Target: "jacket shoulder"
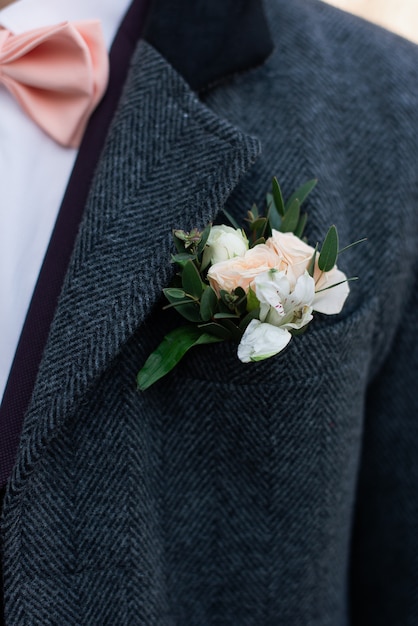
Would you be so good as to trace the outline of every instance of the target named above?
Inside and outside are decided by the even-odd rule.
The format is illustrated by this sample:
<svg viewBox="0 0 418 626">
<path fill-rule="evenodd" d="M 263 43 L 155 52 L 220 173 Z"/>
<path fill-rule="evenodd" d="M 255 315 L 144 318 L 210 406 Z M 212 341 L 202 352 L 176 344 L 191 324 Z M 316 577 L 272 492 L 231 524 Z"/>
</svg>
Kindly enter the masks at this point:
<svg viewBox="0 0 418 626">
<path fill-rule="evenodd" d="M 385 29 L 318 0 L 294 0 L 290 3 L 282 0 L 267 0 L 266 7 L 269 18 L 272 35 L 278 52 L 277 61 L 290 55 L 292 66 L 297 73 L 299 66 L 310 65 L 317 87 L 320 88 L 322 79 L 324 90 L 328 89 L 331 82 L 336 81 L 337 85 L 346 84 L 348 98 L 360 91 L 365 96 L 383 102 L 395 104 L 410 114 L 411 120 L 418 118 L 418 46 L 411 42 Z"/>
</svg>

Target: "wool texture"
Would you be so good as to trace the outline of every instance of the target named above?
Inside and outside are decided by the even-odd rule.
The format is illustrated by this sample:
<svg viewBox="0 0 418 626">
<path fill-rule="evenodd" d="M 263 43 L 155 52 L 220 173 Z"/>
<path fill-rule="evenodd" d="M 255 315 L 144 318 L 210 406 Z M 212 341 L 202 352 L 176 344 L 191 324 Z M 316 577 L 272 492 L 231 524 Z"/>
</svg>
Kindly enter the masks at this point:
<svg viewBox="0 0 418 626">
<path fill-rule="evenodd" d="M 184 81 L 148 43 L 139 44 L 95 177 L 25 423 L 18 458 L 5 498 L 2 526 L 7 626 L 415 626 L 418 622 L 418 405 L 415 390 L 418 361 L 417 335 L 418 203 L 418 77 L 417 48 L 397 37 L 316 1 L 270 0 L 265 5 L 276 50 L 263 66 L 233 77 L 198 99 Z M 330 224 L 337 224 L 342 246 L 366 236 L 367 243 L 344 252 L 337 263 L 348 276 L 359 276 L 340 316 L 317 316 L 304 336 L 293 341 L 281 356 L 254 364 L 239 363 L 234 344 L 214 344 L 191 351 L 178 368 L 143 394 L 136 389 L 136 373 L 167 331 L 180 324 L 175 312 L 162 311 L 161 289 L 169 284 L 174 269 L 170 263 L 171 229 L 200 227 L 217 217 L 224 206 L 241 221 L 254 201 L 261 206 L 273 175 L 277 175 L 286 195 L 311 177 L 320 179 L 307 204 L 309 243 L 321 242 Z"/>
</svg>

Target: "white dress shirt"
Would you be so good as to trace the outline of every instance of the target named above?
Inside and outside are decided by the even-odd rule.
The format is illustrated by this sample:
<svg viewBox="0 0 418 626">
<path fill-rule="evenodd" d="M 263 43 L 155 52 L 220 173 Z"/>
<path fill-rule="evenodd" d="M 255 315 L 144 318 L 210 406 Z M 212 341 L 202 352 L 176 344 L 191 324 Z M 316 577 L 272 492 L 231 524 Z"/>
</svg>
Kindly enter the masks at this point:
<svg viewBox="0 0 418 626">
<path fill-rule="evenodd" d="M 9 373 L 32 295 L 65 191 L 77 154 L 77 150 L 60 146 L 42 131 L 22 110 L 4 86 L 0 84 L 0 401 L 3 395 Z M 106 44 L 109 49 L 131 0 L 20 0 L 0 11 L 0 24 L 16 34 L 35 28 L 70 20 L 101 19 Z"/>
</svg>

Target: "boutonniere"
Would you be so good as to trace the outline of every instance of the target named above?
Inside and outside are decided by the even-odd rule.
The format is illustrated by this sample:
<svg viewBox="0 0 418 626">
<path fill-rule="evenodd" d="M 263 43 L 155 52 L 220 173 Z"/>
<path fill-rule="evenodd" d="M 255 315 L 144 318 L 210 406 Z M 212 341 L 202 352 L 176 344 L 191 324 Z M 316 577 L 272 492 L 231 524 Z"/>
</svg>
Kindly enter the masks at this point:
<svg viewBox="0 0 418 626">
<path fill-rule="evenodd" d="M 316 312 L 328 315 L 340 313 L 349 292 L 349 282 L 358 277 L 348 278 L 336 265 L 337 258 L 343 251 L 364 240 L 359 240 L 340 250 L 337 229 L 333 224 L 329 229 L 321 246 L 311 247 L 303 237 L 308 214 L 301 212 L 301 205 L 317 183 L 314 179 L 299 187 L 285 204 L 277 179 L 273 178 L 271 193 L 267 193 L 265 214 L 260 214 L 255 204 L 248 213 L 245 228 L 241 228 L 228 213 L 223 211 L 232 226 L 210 224 L 202 231 L 195 229 L 189 232 L 173 230 L 174 242 L 177 252 L 172 258 L 178 269 L 173 285 L 163 290 L 168 303 L 165 308 L 174 308 L 187 323 L 170 332 L 147 360 L 137 376 L 138 389 L 145 390 L 175 367 L 188 350 L 195 346 L 229 340 L 238 344 L 237 355 L 239 360 L 246 363 L 273 357 L 282 351 L 292 338 L 305 332 Z"/>
</svg>

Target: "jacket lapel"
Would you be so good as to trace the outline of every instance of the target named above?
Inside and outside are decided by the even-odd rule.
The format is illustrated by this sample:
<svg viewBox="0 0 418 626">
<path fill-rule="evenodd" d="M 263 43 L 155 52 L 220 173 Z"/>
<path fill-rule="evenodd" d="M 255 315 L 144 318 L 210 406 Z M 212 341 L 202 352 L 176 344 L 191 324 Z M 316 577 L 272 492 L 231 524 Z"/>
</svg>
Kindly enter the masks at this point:
<svg viewBox="0 0 418 626">
<path fill-rule="evenodd" d="M 12 479 L 12 490 L 22 486 L 22 477 L 30 474 L 51 439 L 64 422 L 75 411 L 85 392 L 103 371 L 132 333 L 140 326 L 170 278 L 172 270 L 170 262 L 171 231 L 175 226 L 186 229 L 203 225 L 214 219 L 241 176 L 248 170 L 259 154 L 260 148 L 257 140 L 242 133 L 204 107 L 170 65 L 148 43 L 141 43 L 136 52 L 121 103 L 112 125 L 93 184 L 40 369 L 31 404 L 26 418 L 17 462 Z"/>
</svg>

